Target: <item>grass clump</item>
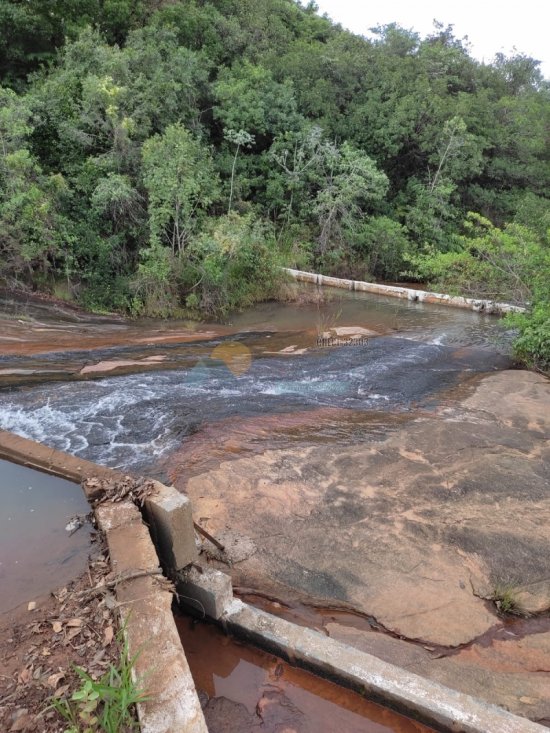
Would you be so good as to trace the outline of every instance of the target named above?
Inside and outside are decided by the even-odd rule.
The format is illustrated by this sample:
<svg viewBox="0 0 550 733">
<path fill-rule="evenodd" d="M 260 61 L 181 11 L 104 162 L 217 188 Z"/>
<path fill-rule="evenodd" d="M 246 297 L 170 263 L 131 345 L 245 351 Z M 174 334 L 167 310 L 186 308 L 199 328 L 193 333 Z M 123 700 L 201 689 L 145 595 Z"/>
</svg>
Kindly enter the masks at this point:
<svg viewBox="0 0 550 733">
<path fill-rule="evenodd" d="M 119 642 L 122 638 L 120 661 L 118 666 L 112 665 L 97 682 L 83 668 L 75 668 L 82 683 L 69 699 L 53 700 L 52 706 L 68 724 L 63 733 L 129 733 L 138 729 L 135 711 L 136 703 L 146 700 L 144 691 L 138 687 L 134 681 L 132 672 L 138 655 L 130 659 L 127 641 L 123 639 L 123 631 L 119 636 Z"/>
<path fill-rule="evenodd" d="M 492 594 L 491 599 L 495 604 L 499 612 L 504 615 L 524 615 L 519 601 L 517 588 L 509 584 L 497 584 Z"/>
</svg>

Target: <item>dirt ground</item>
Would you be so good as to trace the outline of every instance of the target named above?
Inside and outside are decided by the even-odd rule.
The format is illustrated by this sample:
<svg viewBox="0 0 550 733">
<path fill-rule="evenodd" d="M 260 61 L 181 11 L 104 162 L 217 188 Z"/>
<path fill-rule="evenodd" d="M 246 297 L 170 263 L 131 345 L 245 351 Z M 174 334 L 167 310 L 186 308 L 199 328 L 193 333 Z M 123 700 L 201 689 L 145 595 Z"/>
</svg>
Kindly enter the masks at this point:
<svg viewBox="0 0 550 733">
<path fill-rule="evenodd" d="M 51 594 L 34 599 L 0 616 L 0 730 L 6 733 L 24 732 L 61 733 L 66 727 L 62 718 L 50 707 L 52 698 L 68 698 L 81 685 L 75 667 L 83 668 L 95 679 L 99 679 L 112 664 L 118 664 L 119 650 L 116 637 L 115 598 L 108 590 L 104 592 L 106 579 L 110 570 L 107 553 L 101 541 L 97 539 L 87 572 L 66 586 Z"/>
</svg>

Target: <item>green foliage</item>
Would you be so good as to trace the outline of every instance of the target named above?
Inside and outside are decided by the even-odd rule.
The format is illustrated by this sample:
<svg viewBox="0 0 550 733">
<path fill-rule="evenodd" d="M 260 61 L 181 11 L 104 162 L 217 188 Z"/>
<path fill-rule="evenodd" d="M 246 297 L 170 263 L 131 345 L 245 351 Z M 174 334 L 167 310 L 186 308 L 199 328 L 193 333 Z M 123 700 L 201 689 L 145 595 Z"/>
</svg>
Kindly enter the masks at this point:
<svg viewBox="0 0 550 733">
<path fill-rule="evenodd" d="M 367 273 L 375 278 L 393 280 L 398 279 L 407 268 L 412 246 L 408 238 L 405 227 L 385 216 L 371 218 L 363 223 L 354 234 L 352 240 L 352 245 Z"/>
<path fill-rule="evenodd" d="M 514 315 L 509 317 L 510 323 L 518 328 L 520 334 L 515 344 L 516 355 L 525 363 L 545 371 L 550 369 L 550 244 L 547 238 L 542 238 L 535 231 L 516 223 L 507 225 L 503 230 L 496 228 L 487 220 L 475 214 L 470 214 L 465 224 L 467 235 L 456 239 L 456 251 L 441 253 L 433 250 L 410 257 L 416 274 L 433 282 L 435 286 L 446 291 L 497 300 L 529 305 L 526 315 Z"/>
<path fill-rule="evenodd" d="M 173 281 L 173 274 L 175 257 L 171 250 L 161 245 L 158 241 L 154 241 L 151 246 L 143 250 L 141 254 L 141 261 L 138 266 L 137 272 L 132 284 L 132 289 L 134 293 L 134 298 L 132 302 L 132 310 L 135 315 L 145 315 L 153 317 L 170 317 L 177 306 L 177 298 Z"/>
<path fill-rule="evenodd" d="M 135 704 L 146 699 L 144 692 L 136 684 L 133 678 L 133 670 L 137 657 L 130 658 L 127 641 L 123 640 L 121 647 L 119 666 L 110 665 L 108 670 L 100 680 L 94 680 L 83 668 L 75 668 L 81 680 L 81 686 L 71 696 L 69 700 L 61 699 L 53 699 L 52 706 L 68 724 L 63 733 L 128 733 L 139 728 L 135 714 Z M 121 642 L 123 635 L 119 634 L 117 638 Z"/>
<path fill-rule="evenodd" d="M 435 279 L 452 290 L 532 302 L 532 317 L 519 321 L 518 355 L 539 366 L 546 364 L 546 296 L 540 273 L 548 274 L 545 250 L 550 219 L 550 87 L 532 58 L 498 56 L 494 64 L 480 64 L 469 55 L 468 44 L 439 23 L 426 38 L 393 24 L 378 28 L 372 41 L 353 35 L 318 15 L 315 5 L 286 0 L 3 0 L 0 4 L 0 238 L 0 279 L 23 286 L 62 289 L 89 307 L 168 316 L 184 305 L 205 314 L 221 313 L 272 292 L 272 263 L 283 261 L 356 277 L 399 278 L 408 267 L 410 277 Z M 240 233 L 248 244 L 228 255 L 218 242 L 228 230 Z M 472 219 L 464 236 L 460 229 L 468 211 L 475 211 L 494 227 Z M 236 283 L 250 268 L 257 274 L 254 285 Z"/>
<path fill-rule="evenodd" d="M 239 309 L 275 296 L 281 279 L 275 241 L 272 233 L 266 225 L 248 216 L 243 217 L 234 213 L 212 221 L 192 244 L 187 258 L 180 260 L 180 278 L 183 290 L 188 294 L 185 301 L 188 308 L 213 316 L 223 315 L 232 310 Z"/>
<path fill-rule="evenodd" d="M 375 162 L 361 151 L 353 148 L 348 142 L 339 147 L 327 145 L 324 152 L 323 169 L 324 179 L 319 187 L 313 209 L 319 223 L 319 235 L 318 246 L 319 252 L 322 256 L 334 240 L 341 240 L 344 230 L 353 230 L 356 222 L 360 220 L 366 212 L 383 199 L 388 187 L 387 175 L 377 169 Z"/>
<path fill-rule="evenodd" d="M 521 608 L 518 598 L 518 588 L 512 584 L 508 583 L 498 583 L 495 588 L 491 597 L 491 599 L 495 604 L 499 612 L 504 615 L 524 615 Z"/>
<path fill-rule="evenodd" d="M 547 373 L 550 373 L 550 298 L 535 305 L 529 315 L 516 316 L 512 321 L 518 328 L 520 333 L 514 344 L 514 350 L 517 357 L 527 365 Z"/>
<path fill-rule="evenodd" d="M 295 129 L 299 126 L 301 119 L 297 111 L 292 82 L 288 79 L 281 83 L 274 80 L 271 73 L 263 67 L 244 62 L 229 69 L 222 70 L 213 88 L 217 103 L 214 109 L 215 117 L 220 120 L 225 127 L 237 130 L 244 129 L 267 142 L 272 140 L 275 135 Z"/>
<path fill-rule="evenodd" d="M 146 141 L 143 146 L 143 177 L 149 200 L 149 219 L 152 245 L 168 245 L 174 254 L 183 252 L 189 239 L 199 223 L 201 217 L 217 197 L 218 193 L 217 183 L 209 153 L 197 139 L 179 123 L 166 128 L 165 132 Z"/>
<path fill-rule="evenodd" d="M 432 249 L 411 258 L 418 273 L 445 291 L 520 304 L 530 302 L 539 290 L 538 284 L 542 271 L 544 279 L 550 265 L 550 250 L 532 230 L 517 224 L 509 224 L 502 230 L 495 227 L 487 220 L 476 214 L 470 213 L 464 225 L 466 234 L 455 238 L 455 251 L 441 253 Z"/>
<path fill-rule="evenodd" d="M 65 247 L 71 240 L 70 224 L 62 214 L 63 201 L 67 194 L 66 180 L 59 174 L 45 175 L 27 146 L 27 139 L 31 129 L 31 113 L 25 101 L 9 90 L 0 88 L 0 276 L 15 278 L 30 276 L 44 284 L 51 271 L 62 268 L 67 259 Z"/>
</svg>

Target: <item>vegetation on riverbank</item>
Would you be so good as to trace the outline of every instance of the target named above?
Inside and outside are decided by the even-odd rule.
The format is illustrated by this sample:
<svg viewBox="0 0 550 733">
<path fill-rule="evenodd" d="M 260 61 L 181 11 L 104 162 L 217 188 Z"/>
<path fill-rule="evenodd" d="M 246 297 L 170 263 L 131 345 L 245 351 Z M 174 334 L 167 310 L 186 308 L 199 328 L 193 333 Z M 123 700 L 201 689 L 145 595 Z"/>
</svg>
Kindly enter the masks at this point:
<svg viewBox="0 0 550 733">
<path fill-rule="evenodd" d="M 519 320 L 518 355 L 543 369 L 550 365 L 550 298 L 547 285 L 550 214 L 550 88 L 531 57 L 498 55 L 492 64 L 477 63 L 469 54 L 467 42 L 439 24 L 426 39 L 394 25 L 376 29 L 373 40 L 360 39 L 318 15 L 313 2 L 304 7 L 290 0 L 107 0 L 61 0 L 29 3 L 7 0 L 0 7 L 0 276 L 6 284 L 25 285 L 61 294 L 97 310 L 115 308 L 135 314 L 168 315 L 184 310 L 214 316 L 277 294 L 279 263 L 360 279 L 427 278 L 477 295 L 494 293 L 532 304 L 532 315 Z"/>
</svg>

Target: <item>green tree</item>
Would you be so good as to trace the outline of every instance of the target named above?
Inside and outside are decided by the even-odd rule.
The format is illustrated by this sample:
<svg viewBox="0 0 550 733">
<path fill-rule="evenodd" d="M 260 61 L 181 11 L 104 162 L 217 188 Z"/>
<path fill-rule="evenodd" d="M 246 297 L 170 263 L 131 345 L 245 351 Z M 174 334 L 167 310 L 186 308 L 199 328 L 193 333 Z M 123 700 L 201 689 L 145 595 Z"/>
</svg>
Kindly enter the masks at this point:
<svg viewBox="0 0 550 733">
<path fill-rule="evenodd" d="M 352 231 L 365 214 L 371 212 L 382 200 L 388 188 L 388 180 L 386 175 L 377 169 L 375 162 L 361 151 L 355 149 L 347 143 L 339 147 L 326 143 L 323 158 L 323 178 L 314 203 L 314 211 L 319 225 L 318 248 L 319 255 L 325 254 L 331 243 L 341 241 L 344 230 Z"/>
<path fill-rule="evenodd" d="M 239 152 L 242 147 L 253 147 L 255 140 L 254 136 L 242 129 L 238 131 L 230 129 L 224 129 L 224 137 L 227 141 L 235 146 L 235 153 L 232 165 L 229 202 L 228 207 L 228 214 L 230 214 L 232 205 L 234 186 L 235 174 L 235 170 Z"/>
<path fill-rule="evenodd" d="M 218 186 L 209 151 L 187 130 L 179 124 L 169 125 L 162 135 L 156 135 L 145 142 L 143 146 L 143 177 L 148 196 L 149 223 L 152 245 L 168 245 L 174 254 L 183 252 L 189 239 L 198 226 L 198 222 L 218 196 Z"/>
</svg>

